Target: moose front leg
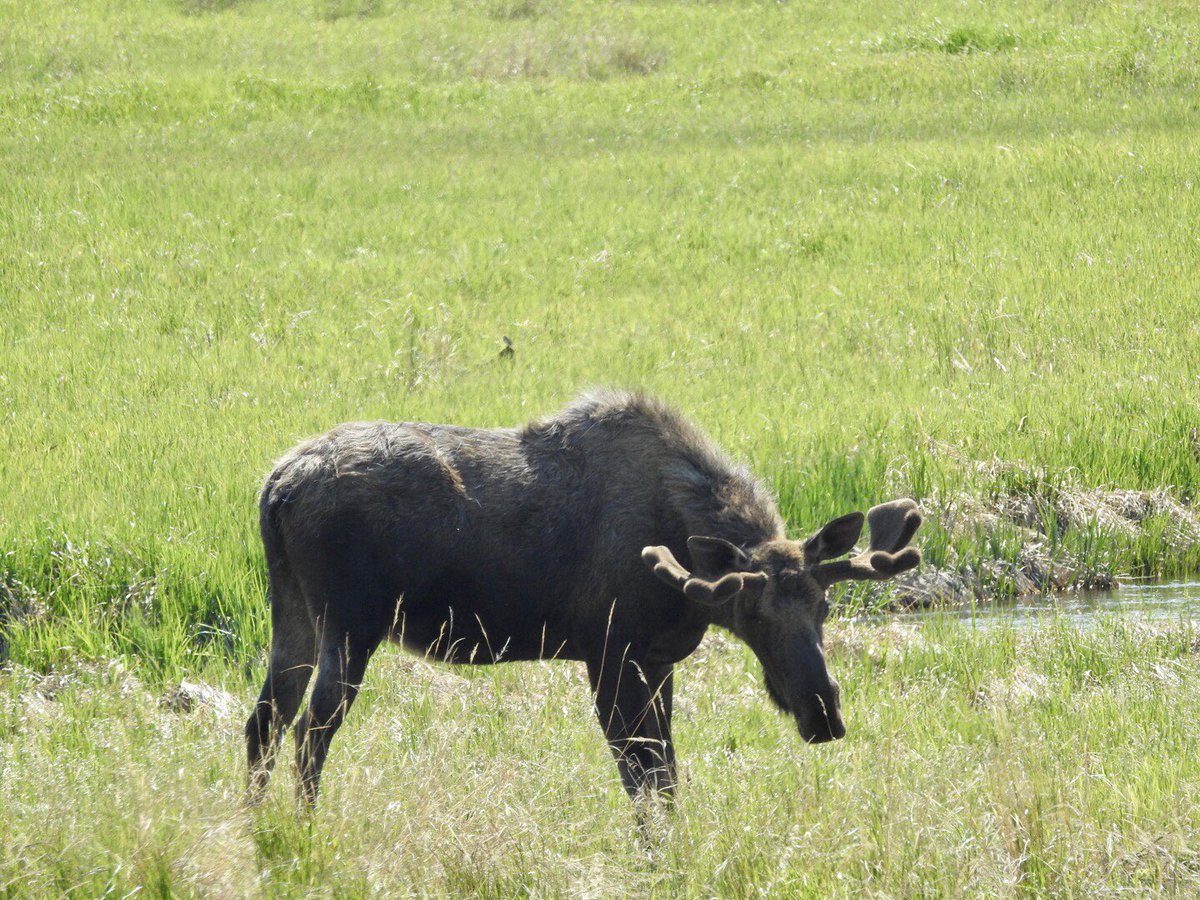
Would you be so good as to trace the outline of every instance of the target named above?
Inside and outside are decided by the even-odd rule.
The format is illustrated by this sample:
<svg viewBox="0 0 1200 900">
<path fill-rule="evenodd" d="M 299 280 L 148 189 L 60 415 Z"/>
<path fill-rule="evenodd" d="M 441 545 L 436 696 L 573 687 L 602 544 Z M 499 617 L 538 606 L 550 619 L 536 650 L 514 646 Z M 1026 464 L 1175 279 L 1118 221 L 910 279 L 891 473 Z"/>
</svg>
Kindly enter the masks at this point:
<svg viewBox="0 0 1200 900">
<path fill-rule="evenodd" d="M 672 799 L 677 780 L 675 753 L 671 732 L 671 724 L 673 693 L 673 667 L 669 665 L 656 669 L 651 669 L 646 672 L 648 684 L 651 690 L 651 707 L 653 715 L 653 736 L 658 740 L 661 759 L 661 764 L 658 769 L 659 776 L 655 782 L 650 785 L 656 792 L 668 799 Z"/>
<path fill-rule="evenodd" d="M 598 718 L 616 761 L 625 789 L 634 800 L 647 793 L 670 798 L 675 785 L 675 759 L 670 730 L 673 679 L 671 666 L 643 666 L 623 655 L 587 663 Z"/>
</svg>

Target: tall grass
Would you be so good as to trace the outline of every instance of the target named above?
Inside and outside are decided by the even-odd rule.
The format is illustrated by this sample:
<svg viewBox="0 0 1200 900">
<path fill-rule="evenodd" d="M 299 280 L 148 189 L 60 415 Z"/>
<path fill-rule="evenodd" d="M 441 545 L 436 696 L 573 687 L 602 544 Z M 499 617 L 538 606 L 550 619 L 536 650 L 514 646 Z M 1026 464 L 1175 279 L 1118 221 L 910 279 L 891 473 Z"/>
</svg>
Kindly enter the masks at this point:
<svg viewBox="0 0 1200 900">
<path fill-rule="evenodd" d="M 182 713 L 162 706 L 155 692 L 119 666 L 76 669 L 48 687 L 31 672 L 8 676 L 0 692 L 0 809 L 0 887 L 16 894 L 95 896 L 138 889 L 164 895 L 521 895 L 651 896 L 1092 895 L 1135 891 L 1188 895 L 1197 889 L 1200 781 L 1194 748 L 1200 721 L 1196 629 L 1190 625 L 1134 626 L 1116 619 L 1087 629 L 1051 620 L 1040 630 L 972 629 L 953 622 L 914 625 L 842 623 L 830 644 L 830 662 L 842 681 L 850 731 L 844 742 L 802 747 L 793 725 L 769 709 L 748 650 L 727 640 L 712 639 L 680 671 L 676 726 L 684 776 L 676 810 L 647 844 L 632 827 L 632 814 L 590 712 L 584 673 L 566 662 L 448 671 L 391 651 L 380 654 L 331 758 L 322 803 L 311 817 L 296 813 L 286 766 L 260 810 L 240 807 L 244 775 L 239 747 L 241 703 L 218 703 Z"/>
<path fill-rule="evenodd" d="M 1169 489 L 1190 500 L 1199 474 L 1195 304 L 1197 196 L 1183 162 L 1196 154 L 1193 48 L 1199 18 L 1178 6 L 1004 3 L 969 12 L 953 4 L 812 10 L 807 4 L 363 3 L 163 2 L 2 7 L 0 241 L 0 550 L 11 607 L 45 598 L 53 616 L 8 616 L 7 653 L 42 668 L 67 655 L 132 654 L 167 673 L 190 669 L 193 655 L 223 645 L 244 656 L 262 643 L 263 615 L 253 497 L 263 473 L 292 442 L 341 420 L 378 417 L 506 426 L 549 411 L 596 382 L 643 388 L 670 397 L 773 482 L 795 534 L 891 494 L 988 496 L 1008 476 L 981 474 L 973 461 L 1029 461 L 1057 482 Z M 1117 534 L 1069 533 L 1064 551 L 1137 574 L 1193 571 L 1200 557 L 1166 540 L 1167 527 L 1132 544 Z M 926 546 L 934 563 L 986 554 L 985 536 L 949 536 L 930 526 Z M 122 598 L 154 584 L 146 610 Z M 512 365 L 497 361 L 503 335 L 513 340 Z"/>
<path fill-rule="evenodd" d="M 312 819 L 293 814 L 286 769 L 264 810 L 241 811 L 240 719 L 261 670 L 267 623 L 253 497 L 265 471 L 296 440 L 347 419 L 420 419 L 484 426 L 519 424 L 597 383 L 648 389 L 672 399 L 773 484 L 794 535 L 894 494 L 930 499 L 1116 485 L 1193 499 L 1200 472 L 1195 158 L 1199 11 L 1163 0 L 1122 3 L 566 3 L 555 0 L 313 0 L 181 0 L 0 3 L 0 658 L 0 892 L 7 894 L 509 894 L 810 895 L 1194 893 L 1198 875 L 1195 629 L 1055 626 L 1033 634 L 839 623 L 829 631 L 852 732 L 837 747 L 800 748 L 793 728 L 765 708 L 748 652 L 716 639 L 683 668 L 677 718 L 685 775 L 678 812 L 657 846 L 639 846 L 577 670 L 566 664 L 447 672 L 385 652 L 336 747 L 326 800 Z M 1195 572 L 1200 552 L 1159 516 L 1135 537 L 1097 526 L 1059 533 L 1051 505 L 1036 507 L 1057 552 L 1120 572 Z M 931 522 L 920 539 L 932 563 L 1016 557 L 1017 529 L 950 533 Z M 160 703 L 164 688 L 186 675 L 227 689 L 229 701 L 182 714 Z"/>
</svg>

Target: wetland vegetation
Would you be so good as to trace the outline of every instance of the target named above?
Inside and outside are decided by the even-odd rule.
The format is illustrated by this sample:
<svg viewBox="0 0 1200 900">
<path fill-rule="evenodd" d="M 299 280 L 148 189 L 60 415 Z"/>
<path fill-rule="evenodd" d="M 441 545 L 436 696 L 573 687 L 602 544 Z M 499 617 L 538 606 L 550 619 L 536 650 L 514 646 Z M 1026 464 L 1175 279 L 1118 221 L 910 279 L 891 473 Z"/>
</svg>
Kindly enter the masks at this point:
<svg viewBox="0 0 1200 900">
<path fill-rule="evenodd" d="M 1195 498 L 1200 466 L 1200 324 L 1195 314 L 1200 11 L 1170 0 L 843 3 L 556 2 L 552 0 L 178 0 L 0 3 L 0 772 L 0 891 L 15 895 L 184 894 L 737 895 L 1193 893 L 1200 879 L 1199 634 L 1189 621 L 1039 619 L 1030 629 L 848 618 L 827 629 L 850 735 L 824 748 L 805 747 L 768 705 L 752 655 L 716 635 L 678 677 L 682 796 L 659 846 L 641 847 L 590 712 L 584 676 L 567 662 L 455 671 L 393 652 L 382 654 L 335 751 L 339 776 L 313 818 L 297 817 L 283 789 L 258 813 L 242 811 L 241 725 L 263 671 L 268 626 L 254 496 L 272 462 L 299 439 L 353 418 L 517 425 L 600 383 L 665 395 L 768 480 L 797 538 L 834 516 L 894 496 L 915 496 L 929 512 L 919 541 L 941 593 L 965 602 L 1134 576 L 1194 574 L 1200 567 Z M 898 602 L 898 594 L 841 593 L 846 613 Z"/>
</svg>

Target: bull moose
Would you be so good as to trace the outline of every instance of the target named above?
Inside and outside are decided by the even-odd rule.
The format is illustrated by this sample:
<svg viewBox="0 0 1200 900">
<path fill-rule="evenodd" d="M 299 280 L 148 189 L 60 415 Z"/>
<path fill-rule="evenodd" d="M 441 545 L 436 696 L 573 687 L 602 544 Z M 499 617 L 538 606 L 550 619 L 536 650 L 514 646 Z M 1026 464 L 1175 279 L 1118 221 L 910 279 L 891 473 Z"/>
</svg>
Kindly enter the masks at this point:
<svg viewBox="0 0 1200 900">
<path fill-rule="evenodd" d="M 888 579 L 919 564 L 921 552 L 908 544 L 922 520 L 913 500 L 897 500 L 870 509 L 870 548 L 847 560 L 865 521 L 860 511 L 835 519 L 806 541 L 788 540 L 775 501 L 763 484 L 728 458 L 701 430 L 658 399 L 596 390 L 556 414 L 521 428 L 488 430 L 432 424 L 350 423 L 302 443 L 280 460 L 260 493 L 260 523 L 268 569 L 272 641 L 266 680 L 246 727 L 252 798 L 263 794 L 283 730 L 294 720 L 314 669 L 316 685 L 296 733 L 300 796 L 314 802 L 330 743 L 359 690 L 370 656 L 386 638 L 454 664 L 557 658 L 584 661 L 602 727 L 629 795 L 673 789 L 676 773 L 671 731 L 673 666 L 695 650 L 710 624 L 725 628 L 747 643 L 762 663 L 768 695 L 811 743 L 843 737 L 838 687 L 821 652 L 827 588 L 838 580 Z"/>
</svg>

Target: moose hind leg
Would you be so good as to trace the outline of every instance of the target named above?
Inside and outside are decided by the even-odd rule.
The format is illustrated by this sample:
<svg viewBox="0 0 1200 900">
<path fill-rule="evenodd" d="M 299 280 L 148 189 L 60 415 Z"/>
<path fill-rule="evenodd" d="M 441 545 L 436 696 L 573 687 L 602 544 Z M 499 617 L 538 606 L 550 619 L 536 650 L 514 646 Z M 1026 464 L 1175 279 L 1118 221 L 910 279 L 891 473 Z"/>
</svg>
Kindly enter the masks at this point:
<svg viewBox="0 0 1200 900">
<path fill-rule="evenodd" d="M 283 734 L 298 712 L 315 664 L 316 642 L 312 624 L 305 609 L 286 610 L 278 598 L 273 608 L 272 645 L 267 674 L 261 692 L 245 728 L 249 771 L 248 801 L 259 802 L 265 792 Z"/>
<path fill-rule="evenodd" d="M 317 677 L 308 707 L 296 732 L 296 756 L 299 775 L 298 791 L 300 799 L 310 805 L 316 801 L 321 774 L 333 736 L 342 723 L 360 688 L 369 658 L 377 645 L 356 639 L 344 633 L 336 642 L 324 643 L 320 654 Z"/>
</svg>

